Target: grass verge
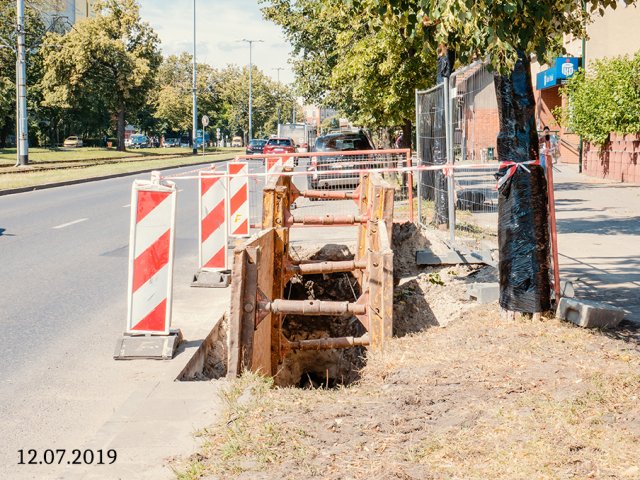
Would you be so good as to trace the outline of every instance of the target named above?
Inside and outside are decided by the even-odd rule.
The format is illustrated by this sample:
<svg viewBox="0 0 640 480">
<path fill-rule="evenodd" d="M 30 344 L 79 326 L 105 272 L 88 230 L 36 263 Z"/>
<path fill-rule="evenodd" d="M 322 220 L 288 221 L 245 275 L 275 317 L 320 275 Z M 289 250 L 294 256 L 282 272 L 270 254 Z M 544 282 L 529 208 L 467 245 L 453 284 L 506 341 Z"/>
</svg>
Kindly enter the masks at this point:
<svg viewBox="0 0 640 480">
<path fill-rule="evenodd" d="M 564 479 L 575 478 L 640 479 L 640 460 L 636 452 L 640 439 L 640 355 L 638 330 L 609 333 L 584 330 L 554 319 L 533 320 L 529 318 L 501 319 L 496 305 L 470 308 L 444 328 L 434 327 L 412 335 L 393 339 L 383 353 L 370 353 L 359 384 L 339 390 L 271 389 L 269 381 L 251 373 L 232 383 L 225 396 L 227 411 L 223 422 L 206 431 L 204 448 L 176 468 L 181 479 L 209 478 L 230 479 L 409 479 Z"/>
<path fill-rule="evenodd" d="M 92 178 L 123 173 L 132 173 L 137 171 L 170 167 L 178 167 L 203 162 L 212 162 L 230 159 L 237 155 L 239 151 L 231 151 L 215 154 L 209 154 L 204 157 L 187 156 L 167 158 L 163 156 L 159 157 L 147 157 L 143 159 L 136 159 L 96 162 L 90 162 L 86 164 L 78 163 L 50 169 L 35 169 L 9 173 L 0 173 L 0 191 L 5 190 L 54 183 Z"/>
</svg>

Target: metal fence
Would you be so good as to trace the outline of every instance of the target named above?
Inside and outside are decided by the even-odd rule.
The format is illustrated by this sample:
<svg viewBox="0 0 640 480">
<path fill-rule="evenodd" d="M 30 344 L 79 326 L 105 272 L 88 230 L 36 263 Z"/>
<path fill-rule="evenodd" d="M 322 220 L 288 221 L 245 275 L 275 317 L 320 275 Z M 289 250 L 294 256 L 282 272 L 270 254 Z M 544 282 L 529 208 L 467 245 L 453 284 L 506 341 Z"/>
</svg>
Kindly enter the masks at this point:
<svg viewBox="0 0 640 480">
<path fill-rule="evenodd" d="M 496 140 L 499 130 L 493 75 L 481 61 L 454 72 L 446 81 L 429 90 L 416 92 L 416 110 L 417 162 L 421 165 L 439 167 L 435 170 L 420 172 L 418 184 L 417 205 L 417 219 L 422 228 L 433 227 L 449 230 L 450 241 L 454 242 L 457 235 L 474 238 L 497 235 L 497 194 L 495 174 L 498 168 L 496 149 Z"/>
<path fill-rule="evenodd" d="M 361 173 L 373 170 L 380 172 L 382 176 L 394 189 L 394 217 L 398 220 L 412 220 L 417 205 L 415 200 L 413 172 L 398 170 L 413 165 L 409 149 L 391 149 L 389 150 L 316 152 L 304 154 L 285 154 L 278 158 L 282 165 L 287 164 L 293 168 L 292 179 L 293 184 L 299 191 L 314 190 L 318 194 L 314 197 L 297 199 L 293 207 L 301 212 L 317 215 L 326 214 L 352 215 L 357 212 L 358 187 Z M 247 162 L 249 166 L 248 184 L 249 188 L 250 222 L 253 229 L 260 229 L 262 216 L 262 191 L 265 185 L 265 175 L 259 175 L 265 171 L 267 160 L 271 163 L 277 156 L 242 156 L 236 157 L 235 161 Z M 343 200 L 329 203 L 322 200 Z"/>
</svg>

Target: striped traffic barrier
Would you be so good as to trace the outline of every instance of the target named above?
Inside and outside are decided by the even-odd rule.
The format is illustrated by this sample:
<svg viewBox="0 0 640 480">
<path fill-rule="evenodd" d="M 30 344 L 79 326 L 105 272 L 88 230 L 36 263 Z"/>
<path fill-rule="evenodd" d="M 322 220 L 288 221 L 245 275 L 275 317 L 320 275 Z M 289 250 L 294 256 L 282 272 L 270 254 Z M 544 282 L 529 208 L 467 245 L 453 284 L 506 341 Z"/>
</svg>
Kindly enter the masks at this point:
<svg viewBox="0 0 640 480">
<path fill-rule="evenodd" d="M 223 172 L 207 171 L 199 171 L 199 269 L 191 285 L 195 287 L 227 287 L 230 282 L 230 273 L 228 269 L 227 248 L 228 237 L 226 217 L 227 185 Z"/>
<path fill-rule="evenodd" d="M 246 237 L 250 236 L 250 211 L 248 175 L 248 162 L 232 162 L 228 164 L 228 211 L 229 235 L 233 237 Z"/>
<path fill-rule="evenodd" d="M 166 335 L 170 334 L 172 294 L 172 276 L 174 251 L 176 190 L 175 183 L 168 181 L 160 181 L 159 175 L 155 171 L 151 181 L 135 180 L 132 188 L 129 262 L 127 334 L 161 334 Z"/>
<path fill-rule="evenodd" d="M 199 266 L 201 270 L 210 270 L 214 271 L 227 270 L 227 243 L 226 212 L 226 186 L 222 172 L 201 171 L 199 183 L 199 248 Z"/>
<path fill-rule="evenodd" d="M 269 175 L 283 165 L 283 163 L 282 158 L 266 158 L 265 165 L 265 173 Z"/>
</svg>

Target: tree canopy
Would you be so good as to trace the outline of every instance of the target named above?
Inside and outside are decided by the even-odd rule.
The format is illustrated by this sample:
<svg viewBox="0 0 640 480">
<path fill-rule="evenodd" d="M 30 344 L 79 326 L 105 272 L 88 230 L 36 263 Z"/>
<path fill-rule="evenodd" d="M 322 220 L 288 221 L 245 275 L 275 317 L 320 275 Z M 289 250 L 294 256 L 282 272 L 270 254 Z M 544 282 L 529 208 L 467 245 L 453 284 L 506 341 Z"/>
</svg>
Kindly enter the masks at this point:
<svg viewBox="0 0 640 480">
<path fill-rule="evenodd" d="M 150 26 L 140 18 L 139 5 L 133 0 L 99 0 L 94 7 L 97 16 L 78 22 L 71 31 L 65 34 L 50 33 L 44 42 L 44 69 L 43 86 L 46 105 L 55 106 L 67 109 L 97 108 L 110 113 L 117 118 L 118 148 L 124 150 L 124 133 L 126 114 L 133 116 L 146 105 L 148 92 L 153 88 L 157 71 L 161 61 L 158 37 Z"/>
<path fill-rule="evenodd" d="M 426 41 L 434 45 L 442 43 L 453 49 L 463 65 L 479 58 L 488 57 L 494 67 L 504 73 L 512 71 L 517 58 L 517 51 L 536 54 L 542 64 L 563 52 L 563 33 L 581 37 L 592 13 L 597 12 L 603 14 L 606 7 L 615 8 L 619 5 L 617 0 L 585 0 L 586 10 L 581 9 L 581 3 L 574 0 L 503 0 L 499 1 L 483 0 L 471 2 L 467 0 L 351 0 L 355 3 L 376 12 L 388 22 L 400 22 L 414 35 L 423 35 Z M 635 3 L 635 0 L 623 0 L 627 4 Z"/>
<path fill-rule="evenodd" d="M 435 82 L 435 51 L 420 33 L 407 28 L 406 23 L 381 16 L 365 2 L 345 2 L 337 0 L 260 0 L 265 5 L 262 10 L 266 18 L 281 26 L 293 49 L 291 63 L 296 74 L 296 84 L 298 91 L 307 101 L 335 108 L 347 114 L 351 120 L 371 127 L 409 124 L 414 117 L 414 93 L 416 88 L 426 88 Z"/>
</svg>

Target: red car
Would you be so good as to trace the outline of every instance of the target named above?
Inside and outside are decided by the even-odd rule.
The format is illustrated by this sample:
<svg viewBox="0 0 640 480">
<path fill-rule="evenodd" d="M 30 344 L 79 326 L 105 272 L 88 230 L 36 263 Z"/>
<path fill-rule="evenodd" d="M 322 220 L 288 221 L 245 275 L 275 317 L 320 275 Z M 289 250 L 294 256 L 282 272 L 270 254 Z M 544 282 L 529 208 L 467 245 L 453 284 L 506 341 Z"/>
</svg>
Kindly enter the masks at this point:
<svg viewBox="0 0 640 480">
<path fill-rule="evenodd" d="M 263 154 L 293 153 L 297 152 L 296 151 L 296 146 L 294 141 L 290 138 L 270 138 L 264 146 L 263 149 Z"/>
</svg>

